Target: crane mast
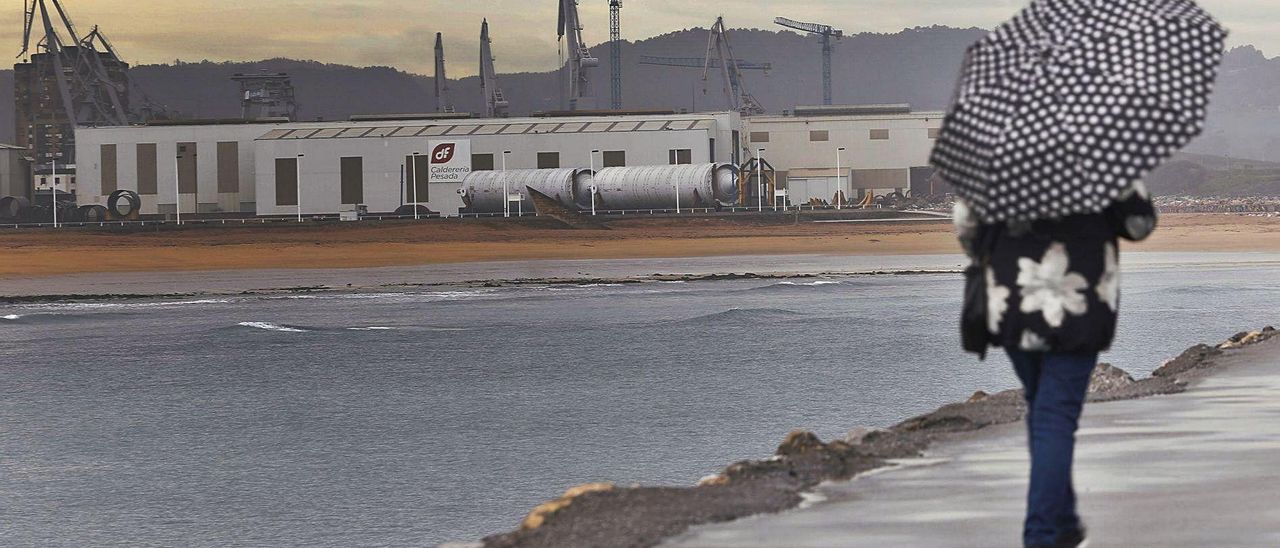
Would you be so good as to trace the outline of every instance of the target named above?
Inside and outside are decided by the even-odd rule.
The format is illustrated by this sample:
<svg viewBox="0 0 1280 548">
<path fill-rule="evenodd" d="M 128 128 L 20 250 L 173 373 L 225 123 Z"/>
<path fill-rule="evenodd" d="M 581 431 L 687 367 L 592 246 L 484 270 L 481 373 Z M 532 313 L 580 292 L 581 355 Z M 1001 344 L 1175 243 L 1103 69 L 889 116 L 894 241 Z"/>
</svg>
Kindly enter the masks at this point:
<svg viewBox="0 0 1280 548">
<path fill-rule="evenodd" d="M 583 29 L 578 12 L 578 0 L 559 0 L 559 11 L 558 34 L 568 58 L 564 68 L 566 73 L 564 109 L 571 111 L 578 110 L 583 99 L 592 97 L 591 79 L 589 69 L 599 66 L 599 59 L 594 57 L 583 41 L 582 33 Z"/>
<path fill-rule="evenodd" d="M 621 49 L 621 28 L 620 13 L 622 6 L 622 0 L 610 0 L 610 29 L 611 51 L 611 108 L 615 110 L 622 110 L 622 72 Z"/>
<path fill-rule="evenodd" d="M 485 104 L 485 113 L 487 118 L 506 118 L 509 114 L 509 103 L 499 85 L 493 56 L 488 22 L 486 18 L 482 23 L 481 38 L 480 65 L 480 82 Z"/>
<path fill-rule="evenodd" d="M 832 55 L 833 51 L 832 38 L 839 40 L 843 37 L 843 31 L 827 25 L 801 22 L 777 16 L 774 23 L 781 26 L 821 36 L 822 41 L 823 83 L 824 105 L 829 105 L 833 104 L 832 81 Z"/>
<path fill-rule="evenodd" d="M 436 112 L 443 113 L 451 113 L 456 112 L 452 103 L 446 68 L 442 33 L 437 33 L 435 45 L 435 79 L 434 83 L 436 102 Z"/>
</svg>

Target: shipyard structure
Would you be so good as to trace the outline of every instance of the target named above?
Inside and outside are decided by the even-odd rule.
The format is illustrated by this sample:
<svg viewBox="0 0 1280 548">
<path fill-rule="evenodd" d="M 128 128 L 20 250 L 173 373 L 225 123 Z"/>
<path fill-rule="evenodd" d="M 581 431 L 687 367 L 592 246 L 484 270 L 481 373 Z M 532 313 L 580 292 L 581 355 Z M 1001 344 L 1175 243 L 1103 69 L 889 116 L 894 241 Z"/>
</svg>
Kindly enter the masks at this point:
<svg viewBox="0 0 1280 548">
<path fill-rule="evenodd" d="M 572 209 L 613 211 L 809 205 L 854 205 L 875 196 L 936 194 L 944 191 L 931 185 L 927 159 L 942 118 L 941 113 L 913 112 L 906 104 L 854 107 L 812 107 L 777 116 L 742 117 L 739 113 L 579 113 L 543 117 L 475 119 L 455 115 L 362 117 L 343 122 L 189 122 L 76 129 L 80 204 L 105 204 L 115 190 L 130 190 L 140 195 L 142 215 L 195 214 L 253 216 L 336 215 L 345 212 L 395 213 L 408 207 L 446 216 L 534 210 L 527 188 L 553 197 Z"/>
</svg>

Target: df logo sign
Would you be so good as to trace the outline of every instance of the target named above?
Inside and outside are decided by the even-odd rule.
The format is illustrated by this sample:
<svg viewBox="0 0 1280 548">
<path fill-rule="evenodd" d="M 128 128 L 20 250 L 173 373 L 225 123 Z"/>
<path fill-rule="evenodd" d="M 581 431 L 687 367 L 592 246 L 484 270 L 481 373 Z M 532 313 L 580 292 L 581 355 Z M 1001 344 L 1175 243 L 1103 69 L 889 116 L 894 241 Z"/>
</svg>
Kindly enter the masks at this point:
<svg viewBox="0 0 1280 548">
<path fill-rule="evenodd" d="M 434 164 L 449 164 L 453 159 L 456 152 L 456 143 L 444 143 L 435 147 L 432 153 L 432 158 L 431 162 Z"/>
</svg>

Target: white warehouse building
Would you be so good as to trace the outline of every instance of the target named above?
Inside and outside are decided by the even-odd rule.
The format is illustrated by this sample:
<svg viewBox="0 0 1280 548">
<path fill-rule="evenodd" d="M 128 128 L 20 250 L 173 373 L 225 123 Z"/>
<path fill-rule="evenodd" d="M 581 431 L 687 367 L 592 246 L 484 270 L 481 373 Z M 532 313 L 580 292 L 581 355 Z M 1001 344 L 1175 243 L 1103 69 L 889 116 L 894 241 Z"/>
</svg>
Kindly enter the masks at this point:
<svg viewBox="0 0 1280 548">
<path fill-rule="evenodd" d="M 110 193 L 119 189 L 136 191 L 142 196 L 142 214 L 173 214 L 179 196 L 182 213 L 294 215 L 300 204 L 303 214 L 331 214 L 366 206 L 370 212 L 390 212 L 414 201 L 436 212 L 455 216 L 462 207 L 460 175 L 474 171 L 509 169 L 590 168 L 675 164 L 740 163 L 742 119 L 735 113 L 695 113 L 580 116 L 547 118 L 474 119 L 374 118 L 345 122 L 201 123 L 77 129 L 78 199 L 80 204 L 105 204 Z M 447 150 L 447 157 L 432 157 Z"/>
<path fill-rule="evenodd" d="M 794 112 L 781 116 L 757 116 L 744 119 L 747 153 L 752 156 L 759 154 L 778 171 L 779 187 L 787 189 L 787 197 L 792 204 L 808 203 L 812 198 L 831 204 L 840 181 L 845 198 L 855 203 L 870 193 L 878 196 L 898 191 L 903 194 L 924 195 L 948 192 L 945 188 L 930 187 L 933 170 L 929 167 L 929 158 L 944 116 L 943 112 L 912 112 L 910 105 L 887 105 L 798 107 Z"/>
</svg>

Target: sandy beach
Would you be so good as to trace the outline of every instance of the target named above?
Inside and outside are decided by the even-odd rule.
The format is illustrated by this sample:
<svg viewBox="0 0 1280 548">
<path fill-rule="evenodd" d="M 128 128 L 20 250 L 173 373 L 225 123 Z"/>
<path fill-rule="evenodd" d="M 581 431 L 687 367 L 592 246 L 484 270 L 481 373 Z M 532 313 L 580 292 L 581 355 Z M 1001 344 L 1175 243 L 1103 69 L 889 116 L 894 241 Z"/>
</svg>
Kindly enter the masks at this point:
<svg viewBox="0 0 1280 548">
<path fill-rule="evenodd" d="M 569 230 L 541 220 L 442 220 L 420 223 L 227 226 L 195 226 L 128 232 L 107 229 L 29 230 L 0 233 L 0 245 L 6 250 L 0 265 L 0 278 L 31 277 L 95 273 L 224 271 L 282 269 L 344 269 L 507 261 L 672 258 L 771 255 L 875 256 L 953 254 L 958 251 L 948 221 L 817 223 L 785 217 L 715 217 L 615 219 L 608 223 L 609 230 Z M 1161 229 L 1139 249 L 1154 252 L 1280 252 L 1280 219 L 1222 214 L 1178 214 L 1163 216 Z"/>
</svg>

